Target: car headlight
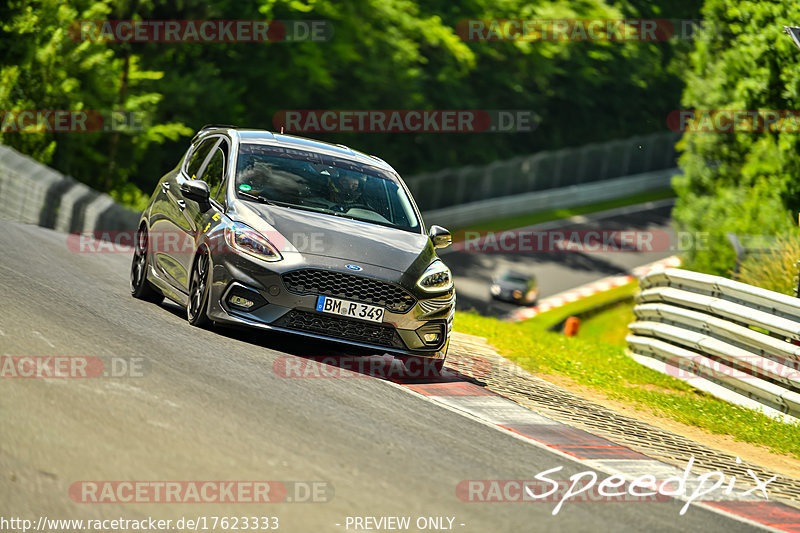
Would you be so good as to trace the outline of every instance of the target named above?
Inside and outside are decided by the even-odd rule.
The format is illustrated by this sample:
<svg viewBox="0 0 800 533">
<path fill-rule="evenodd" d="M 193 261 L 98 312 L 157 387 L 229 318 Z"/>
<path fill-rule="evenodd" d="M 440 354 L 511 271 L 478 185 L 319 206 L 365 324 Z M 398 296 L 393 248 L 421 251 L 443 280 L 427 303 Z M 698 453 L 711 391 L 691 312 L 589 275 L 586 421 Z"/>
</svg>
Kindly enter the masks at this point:
<svg viewBox="0 0 800 533">
<path fill-rule="evenodd" d="M 452 275 L 450 269 L 440 260 L 436 260 L 427 268 L 418 281 L 417 285 L 426 292 L 435 292 L 452 289 L 453 285 Z"/>
<path fill-rule="evenodd" d="M 254 230 L 241 224 L 234 224 L 230 227 L 225 227 L 225 234 L 226 240 L 231 247 L 239 251 L 253 256 L 265 261 L 271 262 L 280 261 L 282 257 L 277 248 L 264 237 Z"/>
</svg>

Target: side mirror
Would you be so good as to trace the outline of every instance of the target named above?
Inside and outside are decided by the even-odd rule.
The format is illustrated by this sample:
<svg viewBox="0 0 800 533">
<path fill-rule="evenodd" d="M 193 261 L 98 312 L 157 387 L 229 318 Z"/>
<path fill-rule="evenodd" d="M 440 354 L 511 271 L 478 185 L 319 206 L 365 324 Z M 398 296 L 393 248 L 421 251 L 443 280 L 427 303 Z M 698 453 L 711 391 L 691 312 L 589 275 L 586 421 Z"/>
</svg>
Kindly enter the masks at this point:
<svg viewBox="0 0 800 533">
<path fill-rule="evenodd" d="M 201 211 L 206 212 L 210 207 L 210 189 L 207 183 L 201 180 L 186 180 L 181 186 L 180 190 L 184 198 L 197 202 L 199 204 Z"/>
<path fill-rule="evenodd" d="M 450 232 L 446 229 L 440 226 L 436 225 L 431 225 L 429 232 L 429 236 L 435 248 L 444 248 L 448 246 L 452 243 L 452 236 Z"/>
</svg>

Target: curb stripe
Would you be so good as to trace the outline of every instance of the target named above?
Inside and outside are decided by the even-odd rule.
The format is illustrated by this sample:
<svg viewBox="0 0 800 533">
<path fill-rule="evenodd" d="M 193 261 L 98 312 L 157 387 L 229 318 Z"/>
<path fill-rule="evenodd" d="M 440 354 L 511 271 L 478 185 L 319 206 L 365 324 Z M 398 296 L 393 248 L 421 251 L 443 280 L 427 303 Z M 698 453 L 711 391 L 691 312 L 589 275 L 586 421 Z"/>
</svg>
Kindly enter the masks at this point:
<svg viewBox="0 0 800 533">
<path fill-rule="evenodd" d="M 702 501 L 707 505 L 765 525 L 785 532 L 800 532 L 800 515 L 796 509 L 778 502 L 748 501 Z"/>
<path fill-rule="evenodd" d="M 420 384 L 395 383 L 398 387 L 410 390 L 465 416 L 473 416 L 484 423 L 506 431 L 535 445 L 546 448 L 563 457 L 568 457 L 602 473 L 621 475 L 629 481 L 644 473 L 654 475 L 659 479 L 683 475 L 683 469 L 660 461 L 604 438 L 550 419 L 501 395 L 467 381 L 446 381 Z M 741 522 L 789 533 L 800 533 L 800 509 L 772 500 L 765 500 L 759 495 L 744 495 L 742 490 L 736 490 L 717 501 L 696 501 L 691 504 Z M 699 480 L 694 473 L 686 482 L 687 487 L 695 486 Z M 678 500 L 687 501 L 685 497 L 677 496 Z"/>
<path fill-rule="evenodd" d="M 579 459 L 584 460 L 609 459 L 653 460 L 648 457 L 627 447 L 621 446 L 604 438 L 573 427 L 562 424 L 516 425 L 497 425 L 502 428 L 529 439 L 542 443 L 550 448 L 555 449 Z"/>
<path fill-rule="evenodd" d="M 451 382 L 447 383 L 420 384 L 416 385 L 410 384 L 405 386 L 425 396 L 496 396 L 496 394 L 483 388 L 467 382 Z"/>
<path fill-rule="evenodd" d="M 549 425 L 518 426 L 511 425 L 505 426 L 505 428 L 548 445 L 566 445 L 566 444 L 590 446 L 619 446 L 604 438 L 594 435 L 583 430 L 564 425 L 559 425 L 551 424 Z"/>
<path fill-rule="evenodd" d="M 523 308 L 511 314 L 511 319 L 517 321 L 527 320 L 541 313 L 557 308 L 574 301 L 627 284 L 636 279 L 641 278 L 654 271 L 679 266 L 680 262 L 679 257 L 673 256 L 633 269 L 631 275 L 611 276 L 555 295 L 541 300 L 537 306 Z"/>
<path fill-rule="evenodd" d="M 649 459 L 647 456 L 624 447 L 616 446 L 601 447 L 583 446 L 561 445 L 554 445 L 552 447 L 569 454 L 579 459 L 584 460 L 609 459 L 630 459 L 634 460 Z"/>
</svg>

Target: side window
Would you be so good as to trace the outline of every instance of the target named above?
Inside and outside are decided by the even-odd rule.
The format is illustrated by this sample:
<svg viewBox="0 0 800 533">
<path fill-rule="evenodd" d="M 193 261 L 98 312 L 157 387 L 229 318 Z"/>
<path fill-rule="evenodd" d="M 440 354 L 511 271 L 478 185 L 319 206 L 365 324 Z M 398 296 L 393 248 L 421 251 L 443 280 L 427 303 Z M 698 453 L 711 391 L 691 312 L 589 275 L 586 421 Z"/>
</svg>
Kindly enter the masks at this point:
<svg viewBox="0 0 800 533">
<path fill-rule="evenodd" d="M 228 180 L 224 178 L 217 192 L 213 197 L 218 203 L 224 205 L 225 197 L 225 191 L 227 184 Z"/>
<path fill-rule="evenodd" d="M 211 197 L 216 199 L 224 181 L 227 159 L 227 143 L 221 142 L 214 150 L 202 174 L 197 178 L 206 181 L 209 185 L 211 193 Z"/>
<path fill-rule="evenodd" d="M 190 156 L 186 169 L 186 173 L 190 179 L 201 179 L 197 175 L 200 171 L 205 160 L 212 148 L 218 143 L 219 139 L 218 137 L 211 138 L 201 142 Z"/>
</svg>

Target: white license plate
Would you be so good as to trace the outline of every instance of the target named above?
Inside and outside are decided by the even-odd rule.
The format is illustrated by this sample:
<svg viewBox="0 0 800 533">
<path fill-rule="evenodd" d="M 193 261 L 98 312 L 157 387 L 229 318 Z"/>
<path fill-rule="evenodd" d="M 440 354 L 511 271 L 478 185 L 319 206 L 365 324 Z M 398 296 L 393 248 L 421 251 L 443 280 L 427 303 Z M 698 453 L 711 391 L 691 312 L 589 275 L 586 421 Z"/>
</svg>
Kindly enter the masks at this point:
<svg viewBox="0 0 800 533">
<path fill-rule="evenodd" d="M 316 310 L 322 312 L 374 322 L 381 323 L 384 315 L 384 309 L 378 306 L 338 299 L 325 296 L 318 296 Z"/>
</svg>

